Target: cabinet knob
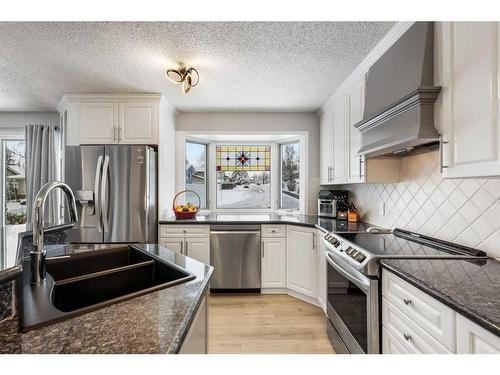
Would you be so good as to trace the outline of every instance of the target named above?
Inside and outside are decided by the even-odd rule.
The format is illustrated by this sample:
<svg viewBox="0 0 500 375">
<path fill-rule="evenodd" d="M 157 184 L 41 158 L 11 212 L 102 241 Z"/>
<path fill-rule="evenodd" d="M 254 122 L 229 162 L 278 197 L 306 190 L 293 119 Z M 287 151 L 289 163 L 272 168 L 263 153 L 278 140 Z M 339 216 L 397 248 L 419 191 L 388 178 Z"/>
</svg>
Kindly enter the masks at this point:
<svg viewBox="0 0 500 375">
<path fill-rule="evenodd" d="M 410 305 L 412 303 L 411 299 L 410 299 L 406 297 L 404 297 L 403 301 L 405 304 L 406 305 Z"/>
<path fill-rule="evenodd" d="M 273 230 L 270 232 L 274 233 L 277 231 Z"/>
<path fill-rule="evenodd" d="M 404 333 L 403 336 L 406 341 L 410 341 L 412 338 L 412 336 L 406 333 Z"/>
</svg>

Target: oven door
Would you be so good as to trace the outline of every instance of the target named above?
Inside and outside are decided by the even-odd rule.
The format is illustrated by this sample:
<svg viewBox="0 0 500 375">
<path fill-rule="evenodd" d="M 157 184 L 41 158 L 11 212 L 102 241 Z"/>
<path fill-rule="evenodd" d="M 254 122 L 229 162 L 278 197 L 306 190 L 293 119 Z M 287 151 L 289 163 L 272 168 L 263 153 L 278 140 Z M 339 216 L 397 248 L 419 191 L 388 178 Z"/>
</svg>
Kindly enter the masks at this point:
<svg viewBox="0 0 500 375">
<path fill-rule="evenodd" d="M 367 278 L 367 277 L 331 252 L 326 251 L 328 291 L 327 296 L 327 312 L 329 320 L 328 333 L 331 341 L 337 352 L 342 353 L 380 353 L 380 347 L 378 279 Z"/>
</svg>

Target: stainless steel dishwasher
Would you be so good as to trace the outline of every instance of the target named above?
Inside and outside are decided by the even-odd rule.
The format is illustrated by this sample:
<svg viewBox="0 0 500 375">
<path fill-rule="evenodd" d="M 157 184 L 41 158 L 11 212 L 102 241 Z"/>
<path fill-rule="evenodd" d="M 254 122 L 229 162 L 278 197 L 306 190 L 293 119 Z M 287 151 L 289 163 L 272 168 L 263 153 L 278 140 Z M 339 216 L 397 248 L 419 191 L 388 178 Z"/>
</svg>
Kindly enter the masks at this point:
<svg viewBox="0 0 500 375">
<path fill-rule="evenodd" d="M 236 290 L 245 291 L 256 291 L 261 289 L 261 236 L 260 225 L 212 225 L 210 233 L 210 254 L 211 264 L 214 268 L 214 270 L 210 284 L 211 290 L 220 292 Z"/>
</svg>

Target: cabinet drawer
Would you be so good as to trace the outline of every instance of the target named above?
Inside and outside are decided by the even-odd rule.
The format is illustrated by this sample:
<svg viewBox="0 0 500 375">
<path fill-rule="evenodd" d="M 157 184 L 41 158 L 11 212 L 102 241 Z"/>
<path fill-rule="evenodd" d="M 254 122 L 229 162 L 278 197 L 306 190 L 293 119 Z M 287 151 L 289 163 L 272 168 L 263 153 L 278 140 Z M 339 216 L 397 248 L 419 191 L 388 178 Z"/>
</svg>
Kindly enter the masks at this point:
<svg viewBox="0 0 500 375">
<path fill-rule="evenodd" d="M 419 290 L 395 275 L 385 270 L 384 269 L 382 277 L 382 295 L 408 317 L 413 321 L 427 333 L 447 348 L 450 352 L 455 352 L 455 315 L 454 311 L 425 293 Z"/>
<path fill-rule="evenodd" d="M 263 238 L 270 237 L 286 237 L 286 234 L 285 225 L 275 225 L 267 224 L 261 226 L 261 235 Z"/>
<path fill-rule="evenodd" d="M 410 352 L 406 349 L 404 345 L 399 342 L 384 326 L 382 329 L 382 354 L 410 354 Z"/>
<path fill-rule="evenodd" d="M 160 237 L 177 237 L 181 236 L 200 237 L 208 237 L 210 232 L 210 227 L 207 225 L 199 225 L 195 224 L 193 225 L 160 225 Z"/>
<path fill-rule="evenodd" d="M 382 297 L 382 325 L 399 343 L 407 352 L 418 354 L 449 354 L 450 351 L 433 338 L 406 315 L 386 299 Z"/>
</svg>

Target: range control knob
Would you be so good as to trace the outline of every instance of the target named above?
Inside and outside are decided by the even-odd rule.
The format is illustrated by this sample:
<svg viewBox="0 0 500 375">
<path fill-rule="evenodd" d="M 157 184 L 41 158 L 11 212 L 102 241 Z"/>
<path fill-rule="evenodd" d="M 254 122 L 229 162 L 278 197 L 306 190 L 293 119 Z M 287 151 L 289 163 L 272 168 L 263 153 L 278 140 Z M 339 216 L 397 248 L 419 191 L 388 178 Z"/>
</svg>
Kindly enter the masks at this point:
<svg viewBox="0 0 500 375">
<path fill-rule="evenodd" d="M 366 256 L 360 252 L 353 258 L 360 263 L 362 263 L 366 258 Z"/>
</svg>

